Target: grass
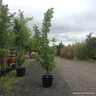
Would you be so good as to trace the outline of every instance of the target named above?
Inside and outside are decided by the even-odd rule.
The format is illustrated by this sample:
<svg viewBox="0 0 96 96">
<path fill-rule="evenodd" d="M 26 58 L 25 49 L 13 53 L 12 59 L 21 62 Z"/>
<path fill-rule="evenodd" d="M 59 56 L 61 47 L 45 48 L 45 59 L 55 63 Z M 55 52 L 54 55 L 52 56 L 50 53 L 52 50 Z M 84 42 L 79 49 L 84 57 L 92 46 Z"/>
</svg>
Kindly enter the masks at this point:
<svg viewBox="0 0 96 96">
<path fill-rule="evenodd" d="M 22 79 L 22 77 L 16 77 L 16 70 L 13 70 L 7 74 L 5 75 L 7 76 L 2 76 L 0 79 L 0 89 L 11 90 L 15 88 L 14 86 L 13 88 L 13 84 L 14 84 L 18 81 Z"/>
<path fill-rule="evenodd" d="M 18 81 L 24 79 L 21 77 L 17 77 L 16 74 L 16 70 L 12 70 L 12 71 L 8 73 L 4 76 L 3 75 L 0 79 L 0 90 L 11 90 L 15 89 L 15 86 L 13 86 L 14 84 L 18 82 Z M 31 62 L 27 62 L 25 61 L 22 65 L 22 67 L 26 66 L 25 67 L 29 65 L 30 63 Z"/>
<path fill-rule="evenodd" d="M 96 60 L 90 59 L 87 61 L 92 62 L 96 62 Z"/>
<path fill-rule="evenodd" d="M 31 63 L 29 61 L 25 61 L 21 66 L 21 67 L 25 67 L 29 65 Z"/>
</svg>

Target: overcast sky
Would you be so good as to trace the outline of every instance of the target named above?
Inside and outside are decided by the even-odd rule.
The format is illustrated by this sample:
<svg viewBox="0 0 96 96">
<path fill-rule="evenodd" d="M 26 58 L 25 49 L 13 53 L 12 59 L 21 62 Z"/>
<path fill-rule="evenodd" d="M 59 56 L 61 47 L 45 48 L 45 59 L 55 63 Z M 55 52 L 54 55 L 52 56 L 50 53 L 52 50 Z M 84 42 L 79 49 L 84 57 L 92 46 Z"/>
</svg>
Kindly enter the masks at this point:
<svg viewBox="0 0 96 96">
<path fill-rule="evenodd" d="M 29 24 L 29 26 L 33 31 L 32 26 L 35 24 L 41 27 L 42 26 L 42 22 L 44 15 L 44 14 L 47 10 L 49 8 L 53 7 L 54 9 L 54 17 L 52 19 L 52 25 L 51 30 L 49 34 L 50 41 L 53 37 L 55 37 L 57 44 L 62 41 L 65 45 L 68 44 L 70 44 L 74 42 L 80 42 L 85 40 L 86 39 L 86 35 L 90 33 L 91 32 L 93 32 L 93 36 L 95 36 L 96 38 L 96 0 L 3 0 L 4 3 L 8 5 L 11 13 L 15 13 L 14 12 L 18 13 L 18 9 L 20 9 L 25 12 L 24 13 L 25 17 L 29 17 L 33 16 L 34 18 Z"/>
</svg>

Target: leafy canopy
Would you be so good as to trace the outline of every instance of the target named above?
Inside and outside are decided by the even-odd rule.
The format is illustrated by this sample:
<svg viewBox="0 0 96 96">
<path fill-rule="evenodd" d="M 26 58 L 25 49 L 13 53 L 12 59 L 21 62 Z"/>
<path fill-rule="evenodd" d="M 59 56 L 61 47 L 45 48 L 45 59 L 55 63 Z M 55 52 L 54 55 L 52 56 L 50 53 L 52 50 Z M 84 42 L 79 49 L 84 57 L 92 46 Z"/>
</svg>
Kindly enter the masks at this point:
<svg viewBox="0 0 96 96">
<path fill-rule="evenodd" d="M 29 38 L 31 34 L 31 32 L 27 25 L 29 21 L 30 21 L 34 18 L 32 17 L 28 18 L 26 17 L 25 19 L 23 11 L 19 10 L 19 12 L 18 17 L 15 17 L 14 20 L 14 31 L 16 35 L 15 45 L 18 46 L 19 49 L 21 46 L 22 49 L 26 48 L 24 47 L 27 46 L 29 39 Z"/>
<path fill-rule="evenodd" d="M 43 20 L 41 32 L 39 30 L 37 26 L 36 25 L 32 28 L 34 28 L 34 32 L 35 32 L 34 36 L 37 40 L 39 45 L 39 49 L 37 53 L 36 52 L 36 57 L 37 63 L 38 61 L 45 70 L 46 68 L 47 74 L 48 75 L 51 70 L 56 66 L 55 58 L 54 58 L 56 53 L 56 49 L 55 46 L 49 46 L 49 43 L 48 34 L 50 31 L 51 24 L 51 20 L 53 16 L 53 8 L 50 9 L 48 9 L 46 13 L 44 15 L 44 20 Z"/>
<path fill-rule="evenodd" d="M 5 48 L 8 42 L 8 40 L 9 34 L 12 28 L 11 23 L 12 19 L 14 15 L 14 14 L 9 13 L 8 5 L 6 5 L 2 3 L 0 3 L 0 48 Z"/>
</svg>

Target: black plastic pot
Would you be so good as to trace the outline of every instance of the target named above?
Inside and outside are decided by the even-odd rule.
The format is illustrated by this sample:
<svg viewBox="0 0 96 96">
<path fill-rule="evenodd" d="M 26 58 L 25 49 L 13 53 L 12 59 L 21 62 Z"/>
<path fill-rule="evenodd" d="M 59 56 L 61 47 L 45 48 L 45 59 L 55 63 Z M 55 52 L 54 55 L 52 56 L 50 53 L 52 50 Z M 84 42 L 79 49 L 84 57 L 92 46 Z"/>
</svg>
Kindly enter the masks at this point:
<svg viewBox="0 0 96 96">
<path fill-rule="evenodd" d="M 19 77 L 21 77 L 25 75 L 25 67 L 20 67 L 16 69 L 17 75 Z"/>
<path fill-rule="evenodd" d="M 96 60 L 96 57 L 91 58 L 94 60 Z"/>
<path fill-rule="evenodd" d="M 2 70 L 1 72 L 0 70 L 0 76 L 2 76 L 6 75 L 6 70 Z"/>
<path fill-rule="evenodd" d="M 8 68 L 6 69 L 6 73 L 10 72 L 12 70 Z"/>
<path fill-rule="evenodd" d="M 46 76 L 48 75 L 43 75 L 42 78 L 43 87 L 51 87 L 53 82 L 53 75 L 50 75 Z"/>
<path fill-rule="evenodd" d="M 0 70 L 0 72 L 0 78 L 2 75 Z"/>
<path fill-rule="evenodd" d="M 16 63 L 13 63 L 12 65 L 12 69 L 14 69 L 15 71 L 16 67 Z"/>
</svg>

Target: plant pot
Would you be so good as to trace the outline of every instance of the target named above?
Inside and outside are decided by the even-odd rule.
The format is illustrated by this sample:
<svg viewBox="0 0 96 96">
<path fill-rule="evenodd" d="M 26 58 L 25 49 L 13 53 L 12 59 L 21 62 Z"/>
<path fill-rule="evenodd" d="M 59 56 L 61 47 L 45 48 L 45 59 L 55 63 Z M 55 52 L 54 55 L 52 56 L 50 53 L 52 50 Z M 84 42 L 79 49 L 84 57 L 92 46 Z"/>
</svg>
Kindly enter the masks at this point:
<svg viewBox="0 0 96 96">
<path fill-rule="evenodd" d="M 19 77 L 21 77 L 25 75 L 25 67 L 20 67 L 16 69 L 17 75 Z"/>
<path fill-rule="evenodd" d="M 2 70 L 1 72 L 0 70 L 0 76 L 2 76 L 6 75 L 6 70 Z"/>
<path fill-rule="evenodd" d="M 94 60 L 96 60 L 96 57 L 91 58 Z"/>
<path fill-rule="evenodd" d="M 42 78 L 43 87 L 51 87 L 53 82 L 53 75 L 50 75 L 46 76 L 48 75 L 43 75 Z"/>
<path fill-rule="evenodd" d="M 0 78 L 2 75 L 0 70 L 0 72 Z"/>
<path fill-rule="evenodd" d="M 12 69 L 15 70 L 16 68 L 16 63 L 13 63 L 12 65 Z"/>
<path fill-rule="evenodd" d="M 6 73 L 10 72 L 12 70 L 7 68 L 6 71 Z"/>
</svg>

